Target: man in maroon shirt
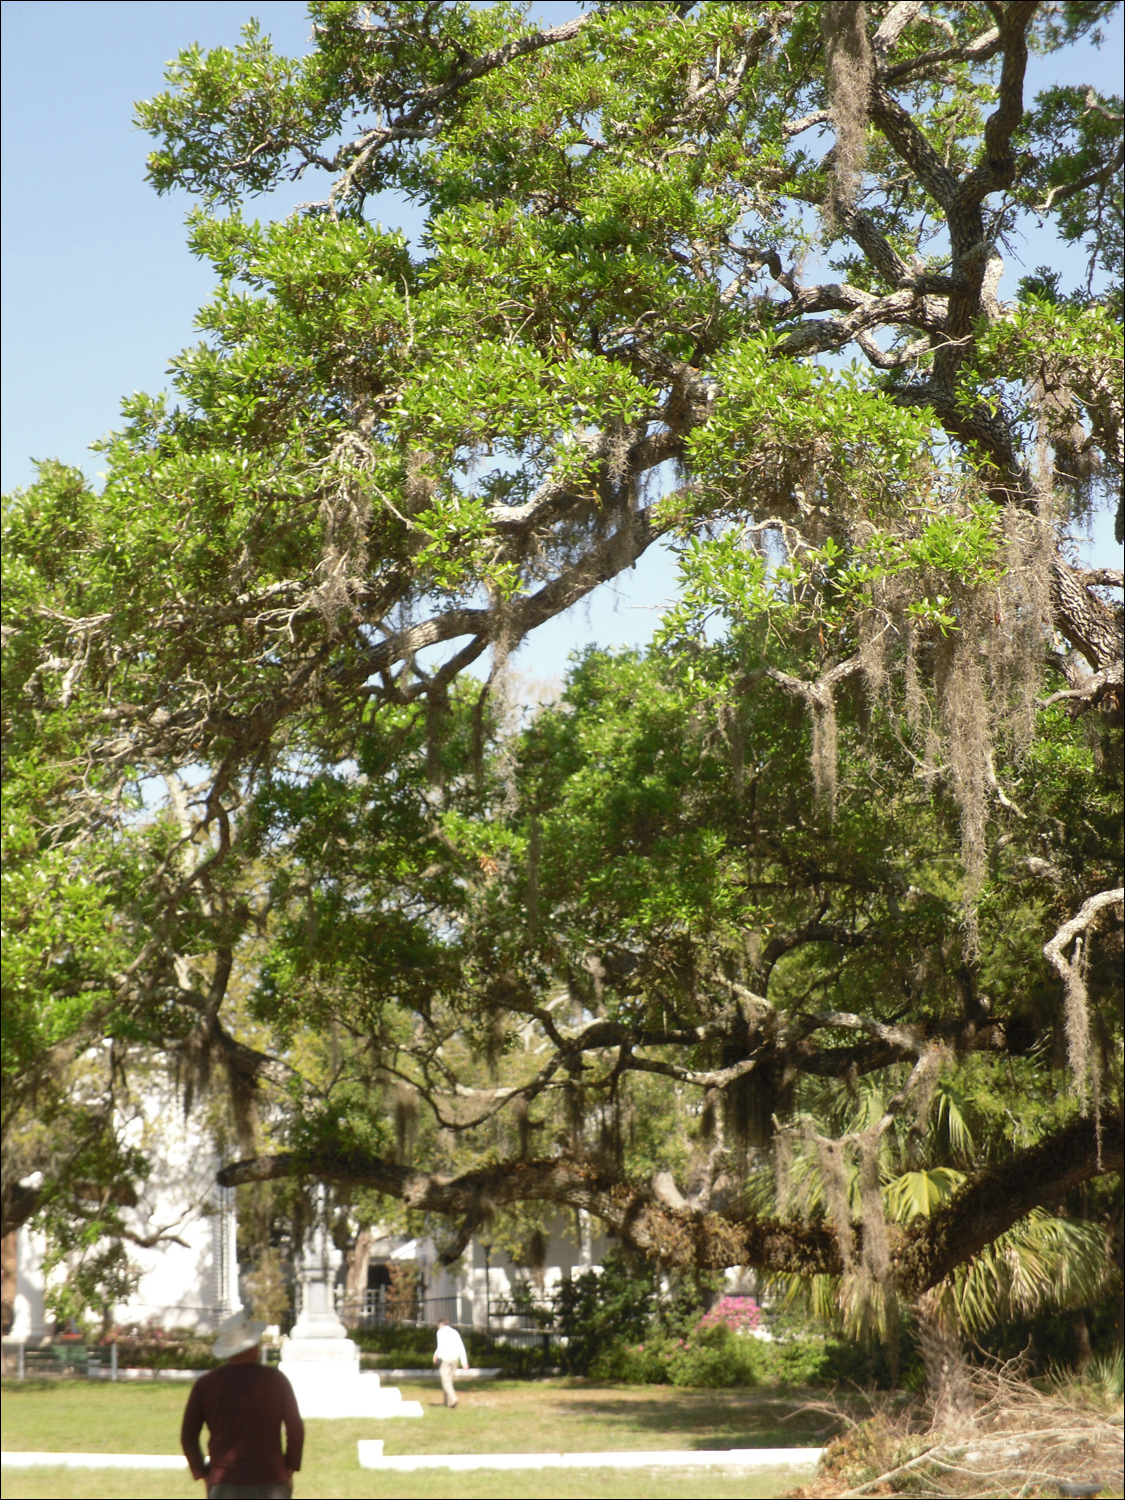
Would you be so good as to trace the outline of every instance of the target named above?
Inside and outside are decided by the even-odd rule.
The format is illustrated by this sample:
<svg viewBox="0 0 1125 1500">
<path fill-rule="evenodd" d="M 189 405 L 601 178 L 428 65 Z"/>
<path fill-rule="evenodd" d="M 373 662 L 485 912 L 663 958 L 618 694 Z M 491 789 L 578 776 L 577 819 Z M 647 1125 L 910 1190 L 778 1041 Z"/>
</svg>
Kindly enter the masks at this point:
<svg viewBox="0 0 1125 1500">
<path fill-rule="evenodd" d="M 243 1310 L 223 1322 L 213 1352 L 226 1363 L 202 1376 L 192 1388 L 183 1419 L 181 1441 L 193 1478 L 206 1481 L 208 1500 L 290 1500 L 293 1474 L 301 1465 L 304 1429 L 290 1381 L 278 1370 L 260 1363 L 260 1343 L 266 1324 L 250 1321 Z M 204 1422 L 209 1430 L 209 1459 L 204 1461 L 199 1440 Z M 281 1429 L 284 1423 L 287 1444 L 282 1448 Z"/>
</svg>

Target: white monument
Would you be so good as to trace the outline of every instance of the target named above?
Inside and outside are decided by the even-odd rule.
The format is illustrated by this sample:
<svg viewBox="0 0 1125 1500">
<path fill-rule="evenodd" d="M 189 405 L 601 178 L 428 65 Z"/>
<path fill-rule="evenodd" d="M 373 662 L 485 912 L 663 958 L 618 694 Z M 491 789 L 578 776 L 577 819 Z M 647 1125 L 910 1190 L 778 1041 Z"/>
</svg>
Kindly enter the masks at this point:
<svg viewBox="0 0 1125 1500">
<path fill-rule="evenodd" d="M 299 1315 L 290 1337 L 282 1341 L 280 1370 L 292 1383 L 300 1412 L 304 1418 L 376 1418 L 424 1416 L 421 1402 L 403 1400 L 398 1388 L 382 1388 L 377 1372 L 361 1372 L 359 1351 L 337 1315 L 334 1303 L 334 1280 L 343 1258 L 327 1234 L 324 1222 L 324 1188 L 318 1190 L 317 1216 L 298 1263 Z"/>
</svg>

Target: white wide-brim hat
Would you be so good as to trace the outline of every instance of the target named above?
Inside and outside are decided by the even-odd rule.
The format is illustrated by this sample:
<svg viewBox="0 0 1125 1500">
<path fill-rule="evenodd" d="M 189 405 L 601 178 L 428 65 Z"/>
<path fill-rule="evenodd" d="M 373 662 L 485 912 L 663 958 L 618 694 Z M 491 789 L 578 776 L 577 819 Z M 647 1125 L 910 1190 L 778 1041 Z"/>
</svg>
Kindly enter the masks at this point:
<svg viewBox="0 0 1125 1500">
<path fill-rule="evenodd" d="M 255 1321 L 248 1318 L 245 1310 L 241 1309 L 221 1323 L 212 1351 L 215 1358 L 228 1359 L 260 1344 L 267 1325 L 263 1322 Z"/>
</svg>

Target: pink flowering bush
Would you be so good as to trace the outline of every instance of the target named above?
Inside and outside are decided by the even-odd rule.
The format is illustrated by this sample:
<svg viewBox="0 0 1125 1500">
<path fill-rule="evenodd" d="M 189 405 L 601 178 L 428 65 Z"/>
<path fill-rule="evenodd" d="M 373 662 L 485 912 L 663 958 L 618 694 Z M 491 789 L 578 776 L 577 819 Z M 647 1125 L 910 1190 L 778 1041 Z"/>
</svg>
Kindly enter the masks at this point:
<svg viewBox="0 0 1125 1500">
<path fill-rule="evenodd" d="M 750 1332 L 758 1328 L 761 1321 L 760 1310 L 754 1298 L 737 1296 L 725 1296 L 704 1315 L 696 1325 L 697 1331 L 703 1332 L 711 1328 L 722 1326 L 739 1333 Z"/>
</svg>

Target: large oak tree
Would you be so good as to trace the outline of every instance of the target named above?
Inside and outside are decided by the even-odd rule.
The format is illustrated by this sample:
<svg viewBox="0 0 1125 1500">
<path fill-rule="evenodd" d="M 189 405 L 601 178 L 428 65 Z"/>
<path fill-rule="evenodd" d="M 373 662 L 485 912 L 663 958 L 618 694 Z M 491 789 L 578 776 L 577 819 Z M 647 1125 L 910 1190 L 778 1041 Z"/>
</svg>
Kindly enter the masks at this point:
<svg viewBox="0 0 1125 1500">
<path fill-rule="evenodd" d="M 1089 43 L 1108 3 L 603 4 L 541 31 L 515 5 L 313 3 L 311 53 L 283 59 L 251 25 L 239 49 L 183 53 L 139 120 L 155 137 L 151 181 L 200 195 L 189 233 L 220 279 L 197 345 L 174 361 L 175 401 L 132 397 L 99 494 L 54 465 L 6 506 L 5 1229 L 44 1209 L 112 1216 L 112 1103 L 133 1052 L 167 1053 L 192 1089 L 223 1073 L 247 1141 L 256 1109 L 280 1150 L 248 1151 L 226 1183 L 307 1176 L 375 1189 L 457 1223 L 449 1251 L 505 1204 L 579 1206 L 668 1263 L 838 1275 L 854 1265 L 917 1298 L 1036 1208 L 1121 1165 L 1119 777 L 1122 653 L 1120 574 L 1078 566 L 1067 527 L 1115 494 L 1121 477 L 1121 103 L 1080 87 L 1024 94 L 1029 53 Z M 513 728 L 506 662 L 525 637 L 663 541 L 680 548 L 683 589 L 640 686 L 586 663 L 562 709 Z M 1065 1060 L 1072 1091 L 964 1161 L 945 1205 L 891 1232 L 874 1209 L 883 1144 L 898 1130 L 923 1169 L 941 1163 L 925 1114 L 942 1071 L 988 1068 L 983 1095 L 1019 1060 L 1029 1098 Z M 798 1136 L 821 1159 L 822 1203 L 811 1219 L 766 1210 L 746 1189 L 746 1152 Z M 1084 289 L 1043 268 L 1001 303 L 1002 247 L 1039 222 L 1089 256 Z M 882 1111 L 859 1129 L 816 1132 L 808 1080 L 851 1091 L 877 1080 Z M 661 1146 L 622 1143 L 623 1099 L 639 1077 L 673 1089 L 640 1105 L 680 1122 Z M 282 223 L 251 221 L 245 207 L 292 176 L 308 181 L 310 202 Z M 391 189 L 424 209 L 421 244 L 377 224 Z M 703 1172 L 675 1144 L 696 1115 Z M 418 1102 L 436 1124 L 407 1158 Z M 852 1223 L 844 1186 L 852 1160 L 861 1210 Z"/>
</svg>

